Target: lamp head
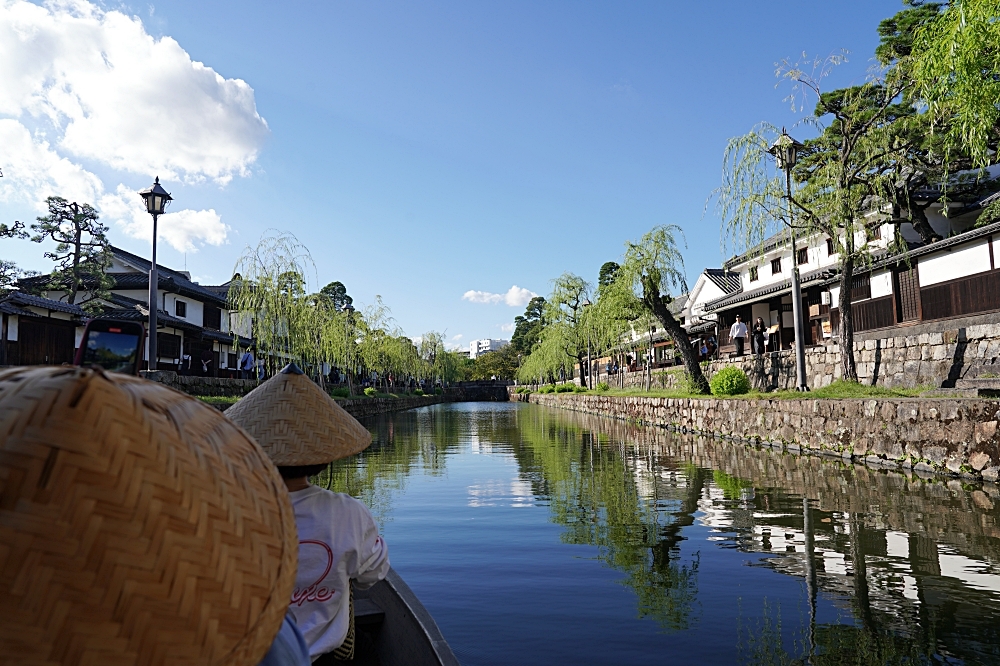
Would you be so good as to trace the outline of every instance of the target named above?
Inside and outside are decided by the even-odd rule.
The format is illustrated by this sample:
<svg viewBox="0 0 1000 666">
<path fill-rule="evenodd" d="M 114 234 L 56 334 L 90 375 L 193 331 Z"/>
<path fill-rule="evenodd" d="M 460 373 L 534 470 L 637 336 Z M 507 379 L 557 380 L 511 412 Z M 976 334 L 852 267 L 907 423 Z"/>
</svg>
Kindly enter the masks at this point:
<svg viewBox="0 0 1000 666">
<path fill-rule="evenodd" d="M 778 163 L 779 167 L 785 170 L 789 170 L 795 166 L 797 159 L 797 154 L 800 149 L 804 148 L 804 145 L 793 138 L 782 127 L 782 133 L 768 149 L 769 153 L 774 156 Z"/>
<path fill-rule="evenodd" d="M 172 199 L 171 195 L 162 188 L 157 177 L 154 183 L 151 187 L 139 192 L 140 196 L 144 199 L 147 211 L 152 215 L 159 215 L 164 213 L 167 205 Z"/>
</svg>

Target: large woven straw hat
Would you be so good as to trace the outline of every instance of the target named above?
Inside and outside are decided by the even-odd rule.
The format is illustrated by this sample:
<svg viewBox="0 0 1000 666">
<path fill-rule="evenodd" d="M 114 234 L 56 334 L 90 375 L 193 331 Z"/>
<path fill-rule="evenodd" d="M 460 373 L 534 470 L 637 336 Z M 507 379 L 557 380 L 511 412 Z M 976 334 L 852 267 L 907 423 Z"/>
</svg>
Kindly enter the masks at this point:
<svg viewBox="0 0 1000 666">
<path fill-rule="evenodd" d="M 258 664 L 278 632 L 293 589 L 298 545 L 293 514 L 283 481 L 258 445 L 215 409 L 159 384 L 133 377 L 68 366 L 0 370 L 0 664 Z"/>
<path fill-rule="evenodd" d="M 372 441 L 371 433 L 341 407 L 293 364 L 289 364 L 280 372 L 259 386 L 226 411 L 226 416 L 250 433 L 278 466 L 299 466 L 325 464 L 357 453 L 366 448 Z"/>
</svg>

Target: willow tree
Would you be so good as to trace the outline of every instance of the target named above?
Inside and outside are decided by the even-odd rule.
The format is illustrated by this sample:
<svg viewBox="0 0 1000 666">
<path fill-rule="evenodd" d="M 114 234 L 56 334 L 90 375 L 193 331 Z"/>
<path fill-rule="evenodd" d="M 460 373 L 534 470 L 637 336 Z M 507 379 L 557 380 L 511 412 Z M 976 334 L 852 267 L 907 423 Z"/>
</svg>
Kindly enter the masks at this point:
<svg viewBox="0 0 1000 666">
<path fill-rule="evenodd" d="M 683 233 L 677 225 L 660 225 L 647 232 L 637 243 L 627 242 L 624 260 L 615 279 L 617 301 L 621 309 L 640 307 L 657 320 L 672 339 L 683 360 L 692 390 L 705 395 L 710 392 L 709 384 L 702 370 L 687 333 L 671 313 L 669 307 L 675 296 L 687 291 L 683 257 L 677 243 L 676 236 L 683 238 Z"/>
<path fill-rule="evenodd" d="M 573 359 L 580 369 L 581 386 L 584 382 L 583 369 L 586 363 L 588 347 L 587 329 L 584 324 L 584 312 L 590 303 L 589 297 L 592 285 L 579 276 L 566 272 L 553 281 L 553 289 L 545 304 L 545 319 L 550 325 L 544 336 L 554 344 L 559 344 L 566 356 Z"/>
<path fill-rule="evenodd" d="M 921 26 L 914 41 L 912 51 L 904 61 L 904 69 L 917 85 L 919 97 L 926 102 L 933 117 L 943 121 L 950 145 L 970 153 L 977 166 L 985 167 L 996 160 L 992 146 L 1000 126 L 1000 0 L 951 0 L 941 15 Z"/>
<path fill-rule="evenodd" d="M 241 313 L 258 350 L 258 358 L 262 358 L 269 373 L 273 373 L 288 361 L 295 361 L 304 365 L 318 362 L 322 356 L 314 330 L 316 319 L 315 309 L 306 294 L 307 277 L 316 271 L 309 251 L 292 235 L 287 233 L 272 233 L 262 237 L 256 247 L 247 247 L 237 262 L 235 272 L 240 277 L 232 282 L 228 293 L 229 309 Z"/>
</svg>

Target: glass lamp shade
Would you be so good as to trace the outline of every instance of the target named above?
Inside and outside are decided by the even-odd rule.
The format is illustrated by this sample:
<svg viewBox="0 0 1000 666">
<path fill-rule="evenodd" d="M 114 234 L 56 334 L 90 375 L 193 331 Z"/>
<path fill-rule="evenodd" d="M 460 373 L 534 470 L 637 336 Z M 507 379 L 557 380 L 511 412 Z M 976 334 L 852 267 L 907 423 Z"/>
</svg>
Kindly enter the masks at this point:
<svg viewBox="0 0 1000 666">
<path fill-rule="evenodd" d="M 157 177 L 154 183 L 151 187 L 139 192 L 143 199 L 146 206 L 147 212 L 153 215 L 163 214 L 167 205 L 172 199 L 171 195 L 162 188 Z"/>
<path fill-rule="evenodd" d="M 778 163 L 779 168 L 786 170 L 793 168 L 797 161 L 797 151 L 804 146 L 782 130 L 782 134 L 778 137 L 768 150 L 769 153 L 774 156 Z"/>
</svg>

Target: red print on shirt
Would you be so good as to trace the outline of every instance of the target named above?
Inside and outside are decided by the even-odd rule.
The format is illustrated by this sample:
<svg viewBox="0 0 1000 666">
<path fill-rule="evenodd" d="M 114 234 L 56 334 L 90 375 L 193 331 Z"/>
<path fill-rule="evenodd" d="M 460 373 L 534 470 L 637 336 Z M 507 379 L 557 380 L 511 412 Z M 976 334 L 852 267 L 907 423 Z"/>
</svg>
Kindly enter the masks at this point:
<svg viewBox="0 0 1000 666">
<path fill-rule="evenodd" d="M 299 542 L 300 548 L 305 545 L 315 545 L 320 546 L 325 549 L 328 559 L 326 566 L 321 575 L 317 578 L 315 582 L 304 588 L 294 588 L 291 600 L 291 604 L 300 606 L 307 602 L 314 602 L 312 601 L 324 602 L 332 598 L 337 591 L 327 587 L 319 587 L 331 570 L 334 560 L 333 552 L 330 546 L 320 541 L 312 540 L 304 540 Z"/>
</svg>

